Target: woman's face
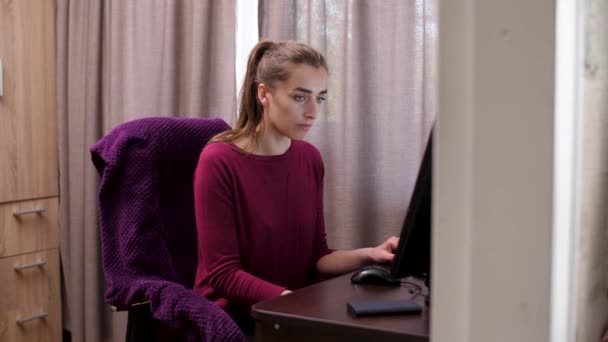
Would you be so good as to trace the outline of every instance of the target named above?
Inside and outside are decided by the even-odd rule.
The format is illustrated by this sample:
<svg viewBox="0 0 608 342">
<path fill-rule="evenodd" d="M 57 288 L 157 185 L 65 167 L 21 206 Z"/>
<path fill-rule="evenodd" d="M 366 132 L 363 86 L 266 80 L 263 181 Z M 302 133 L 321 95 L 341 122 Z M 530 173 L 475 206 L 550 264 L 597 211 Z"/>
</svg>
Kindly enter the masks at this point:
<svg viewBox="0 0 608 342">
<path fill-rule="evenodd" d="M 327 96 L 327 72 L 323 67 L 318 68 L 305 64 L 297 64 L 292 67 L 290 78 L 286 81 L 278 82 L 270 89 L 262 85 L 258 89 L 258 97 L 264 108 L 264 117 L 266 133 L 274 135 L 278 137 L 283 136 L 292 139 L 302 139 L 311 127 L 318 116 L 321 107 Z"/>
</svg>

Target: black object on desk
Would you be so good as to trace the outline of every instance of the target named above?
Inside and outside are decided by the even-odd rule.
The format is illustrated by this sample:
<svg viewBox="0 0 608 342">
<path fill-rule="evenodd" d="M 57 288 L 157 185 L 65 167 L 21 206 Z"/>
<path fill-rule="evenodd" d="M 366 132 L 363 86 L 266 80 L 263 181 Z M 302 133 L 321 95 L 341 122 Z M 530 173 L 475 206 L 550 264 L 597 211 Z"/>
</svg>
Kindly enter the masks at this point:
<svg viewBox="0 0 608 342">
<path fill-rule="evenodd" d="M 393 276 L 390 271 L 381 267 L 377 266 L 367 266 L 357 271 L 356 273 L 352 275 L 351 280 L 352 284 L 368 284 L 390 286 L 401 286 L 401 279 Z"/>
<path fill-rule="evenodd" d="M 357 301 L 351 301 L 347 303 L 348 311 L 355 316 L 391 315 L 392 314 L 420 314 L 422 311 L 422 306 L 411 300 L 359 300 Z"/>
</svg>

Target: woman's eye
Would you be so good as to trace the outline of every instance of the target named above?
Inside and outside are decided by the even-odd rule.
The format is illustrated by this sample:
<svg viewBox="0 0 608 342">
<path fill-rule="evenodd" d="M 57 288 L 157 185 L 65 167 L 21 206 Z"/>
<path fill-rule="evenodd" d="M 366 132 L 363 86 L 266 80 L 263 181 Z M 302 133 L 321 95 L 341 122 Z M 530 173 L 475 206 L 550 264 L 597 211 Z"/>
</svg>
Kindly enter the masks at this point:
<svg viewBox="0 0 608 342">
<path fill-rule="evenodd" d="M 318 101 L 316 102 L 320 104 L 322 103 L 327 99 L 323 97 L 317 97 L 316 101 Z"/>
<path fill-rule="evenodd" d="M 304 102 L 306 100 L 305 96 L 300 95 L 296 95 L 293 97 L 295 101 L 300 102 Z"/>
</svg>

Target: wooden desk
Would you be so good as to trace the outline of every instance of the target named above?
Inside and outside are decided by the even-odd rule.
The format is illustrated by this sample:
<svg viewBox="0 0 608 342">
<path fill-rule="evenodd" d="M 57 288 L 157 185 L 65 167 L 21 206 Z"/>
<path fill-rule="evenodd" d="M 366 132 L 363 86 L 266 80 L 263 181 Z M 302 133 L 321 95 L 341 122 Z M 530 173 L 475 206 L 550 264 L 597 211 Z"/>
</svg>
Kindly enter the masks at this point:
<svg viewBox="0 0 608 342">
<path fill-rule="evenodd" d="M 255 304 L 252 308 L 252 315 L 256 322 L 255 341 L 312 341 L 316 342 L 331 341 L 347 342 L 360 341 L 382 341 L 419 342 L 428 341 L 429 329 L 429 310 L 424 305 L 424 297 L 419 295 L 415 300 L 424 307 L 422 315 L 407 315 L 364 317 L 354 317 L 347 312 L 347 302 L 354 300 L 397 299 L 409 299 L 413 296 L 406 287 L 388 287 L 369 285 L 354 285 L 350 283 L 351 273 L 301 289 L 290 294 Z M 414 281 L 425 289 L 421 281 Z"/>
</svg>

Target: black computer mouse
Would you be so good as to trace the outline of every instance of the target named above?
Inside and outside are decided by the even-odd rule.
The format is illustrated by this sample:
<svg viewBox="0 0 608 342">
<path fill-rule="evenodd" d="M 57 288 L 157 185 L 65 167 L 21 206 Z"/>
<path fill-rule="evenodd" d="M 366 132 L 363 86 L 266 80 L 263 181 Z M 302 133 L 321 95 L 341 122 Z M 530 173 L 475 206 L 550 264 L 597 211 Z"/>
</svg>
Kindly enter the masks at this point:
<svg viewBox="0 0 608 342">
<path fill-rule="evenodd" d="M 368 266 L 361 269 L 354 274 L 351 278 L 351 282 L 354 284 L 369 284 L 391 286 L 400 286 L 401 280 L 393 276 L 390 271 L 378 266 Z"/>
</svg>

